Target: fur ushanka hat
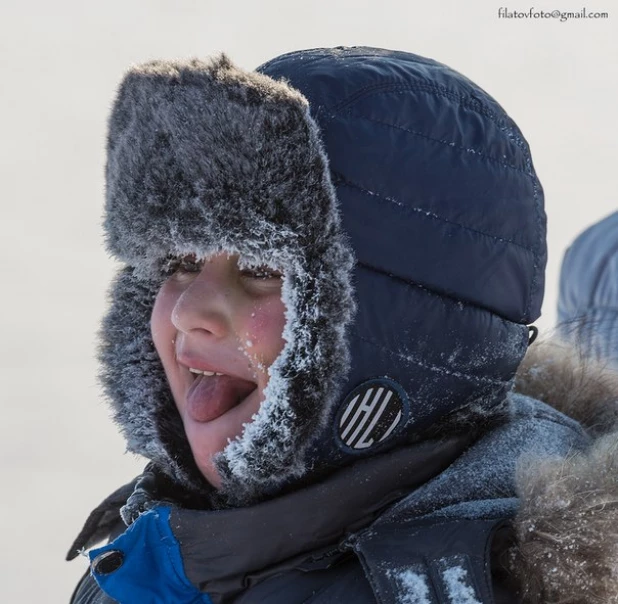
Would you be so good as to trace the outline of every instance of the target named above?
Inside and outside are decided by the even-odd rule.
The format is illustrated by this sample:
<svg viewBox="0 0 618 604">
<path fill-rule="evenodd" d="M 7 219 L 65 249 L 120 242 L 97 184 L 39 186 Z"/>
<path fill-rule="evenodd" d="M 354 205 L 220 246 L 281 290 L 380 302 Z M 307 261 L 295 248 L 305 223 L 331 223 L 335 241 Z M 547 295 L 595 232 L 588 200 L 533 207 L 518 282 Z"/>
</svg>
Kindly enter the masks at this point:
<svg viewBox="0 0 618 604">
<path fill-rule="evenodd" d="M 546 258 L 543 196 L 523 134 L 495 101 L 469 80 L 442 64 L 407 53 L 368 48 L 337 48 L 302 51 L 281 56 L 251 73 L 237 68 L 223 55 L 208 61 L 152 62 L 131 69 L 120 86 L 109 123 L 105 228 L 110 251 L 125 265 L 116 278 L 102 332 L 103 383 L 131 450 L 147 457 L 182 490 L 207 498 L 211 490 L 197 469 L 150 335 L 149 318 L 170 257 L 192 253 L 201 258 L 223 251 L 240 255 L 241 263 L 272 266 L 284 272 L 283 296 L 286 307 L 285 347 L 271 368 L 266 398 L 253 422 L 215 460 L 224 483 L 218 497 L 227 505 L 245 505 L 271 496 L 300 480 L 311 480 L 334 468 L 423 437 L 431 427 L 455 411 L 490 415 L 505 398 L 528 343 L 528 324 L 540 315 Z"/>
</svg>

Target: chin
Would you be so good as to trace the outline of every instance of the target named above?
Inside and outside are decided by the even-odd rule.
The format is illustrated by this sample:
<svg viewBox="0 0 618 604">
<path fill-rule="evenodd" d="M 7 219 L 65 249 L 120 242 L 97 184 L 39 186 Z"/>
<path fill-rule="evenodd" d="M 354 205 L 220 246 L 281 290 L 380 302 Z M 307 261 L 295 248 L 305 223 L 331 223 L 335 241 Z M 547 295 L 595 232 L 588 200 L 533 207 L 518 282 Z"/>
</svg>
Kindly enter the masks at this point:
<svg viewBox="0 0 618 604">
<path fill-rule="evenodd" d="M 220 489 L 221 487 L 222 481 L 212 461 L 208 464 L 201 464 L 197 459 L 196 462 L 200 471 L 206 480 L 216 489 Z"/>
</svg>

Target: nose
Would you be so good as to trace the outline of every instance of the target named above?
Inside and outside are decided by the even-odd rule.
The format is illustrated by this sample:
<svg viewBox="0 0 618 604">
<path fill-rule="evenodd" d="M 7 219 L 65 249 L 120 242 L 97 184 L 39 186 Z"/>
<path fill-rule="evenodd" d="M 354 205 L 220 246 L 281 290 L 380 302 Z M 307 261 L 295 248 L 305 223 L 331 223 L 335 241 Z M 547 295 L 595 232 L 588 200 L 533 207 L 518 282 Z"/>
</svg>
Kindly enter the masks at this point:
<svg viewBox="0 0 618 604">
<path fill-rule="evenodd" d="M 219 338 L 223 338 L 230 332 L 232 308 L 232 298 L 229 284 L 222 267 L 206 262 L 201 271 L 189 279 L 176 301 L 171 314 L 171 322 L 179 332 L 192 333 L 199 332 Z"/>
</svg>

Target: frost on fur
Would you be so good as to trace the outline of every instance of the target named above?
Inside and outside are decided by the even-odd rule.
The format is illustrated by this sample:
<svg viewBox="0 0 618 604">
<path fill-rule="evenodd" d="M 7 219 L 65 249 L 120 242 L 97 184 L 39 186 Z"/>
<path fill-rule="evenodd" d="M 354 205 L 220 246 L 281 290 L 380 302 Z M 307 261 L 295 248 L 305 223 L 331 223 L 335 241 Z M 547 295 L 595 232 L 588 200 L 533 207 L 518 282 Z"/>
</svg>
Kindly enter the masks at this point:
<svg viewBox="0 0 618 604">
<path fill-rule="evenodd" d="M 528 458 L 520 463 L 517 474 L 518 491 L 521 498 L 521 508 L 514 523 L 518 543 L 510 552 L 508 564 L 522 586 L 523 603 L 528 604 L 608 604 L 618 602 L 618 433 L 600 438 L 587 453 L 580 453 L 565 459 L 552 458 L 542 459 Z"/>
<path fill-rule="evenodd" d="M 618 430 L 618 372 L 615 366 L 588 357 L 581 348 L 564 342 L 556 338 L 535 343 L 529 349 L 517 372 L 515 383 L 515 390 L 544 402 L 576 420 L 586 427 L 593 437 Z"/>
</svg>

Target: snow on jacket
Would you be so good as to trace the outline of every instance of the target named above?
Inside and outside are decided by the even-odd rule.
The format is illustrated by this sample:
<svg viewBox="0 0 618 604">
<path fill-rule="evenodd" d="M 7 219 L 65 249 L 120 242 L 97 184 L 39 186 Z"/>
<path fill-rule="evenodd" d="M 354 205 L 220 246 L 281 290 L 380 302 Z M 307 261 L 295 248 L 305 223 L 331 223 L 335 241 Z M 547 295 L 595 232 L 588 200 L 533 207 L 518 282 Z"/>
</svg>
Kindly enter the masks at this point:
<svg viewBox="0 0 618 604">
<path fill-rule="evenodd" d="M 147 473 L 96 508 L 69 555 L 110 535 L 114 542 L 91 552 L 92 573 L 79 588 L 74 601 L 106 601 L 101 589 L 120 602 L 391 601 L 470 603 L 514 600 L 520 591 L 558 602 L 564 595 L 569 559 L 581 571 L 567 588 L 575 603 L 617 591 L 569 550 L 565 564 L 548 570 L 535 586 L 535 526 L 522 536 L 510 522 L 516 513 L 532 516 L 572 504 L 584 522 L 613 513 L 609 500 L 582 512 L 581 498 L 554 500 L 565 470 L 579 477 L 595 447 L 577 423 L 530 398 L 511 394 L 516 371 L 528 347 L 528 325 L 538 317 L 542 300 L 546 255 L 543 195 L 524 136 L 496 101 L 478 86 L 445 65 L 407 53 L 363 47 L 298 51 L 272 60 L 251 73 L 238 69 L 224 55 L 209 62 L 154 62 L 131 69 L 121 84 L 109 122 L 105 228 L 109 249 L 124 265 L 112 286 L 110 308 L 102 328 L 103 383 L 130 450 L 151 460 Z M 254 419 L 215 459 L 223 487 L 215 492 L 197 469 L 150 334 L 150 315 L 170 257 L 193 253 L 199 258 L 222 252 L 237 254 L 244 263 L 272 266 L 284 274 L 282 294 L 286 306 L 285 347 L 271 368 L 266 397 Z M 524 458 L 538 461 L 520 480 L 515 468 Z M 558 542 L 562 538 L 540 523 L 542 534 Z M 530 548 L 510 548 L 514 534 L 523 547 L 530 536 Z"/>
<path fill-rule="evenodd" d="M 558 309 L 559 329 L 564 337 L 576 342 L 584 352 L 598 359 L 605 359 L 618 364 L 618 211 L 590 227 L 578 236 L 565 253 L 561 270 Z"/>
</svg>

